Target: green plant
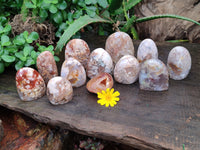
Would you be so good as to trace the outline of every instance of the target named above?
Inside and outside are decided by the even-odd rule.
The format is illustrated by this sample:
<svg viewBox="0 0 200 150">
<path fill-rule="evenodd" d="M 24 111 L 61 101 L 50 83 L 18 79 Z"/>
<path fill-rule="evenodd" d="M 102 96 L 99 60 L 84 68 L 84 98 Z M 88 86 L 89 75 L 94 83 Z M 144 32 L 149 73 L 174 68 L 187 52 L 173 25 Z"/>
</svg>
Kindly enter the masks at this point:
<svg viewBox="0 0 200 150">
<path fill-rule="evenodd" d="M 39 36 L 37 32 L 31 32 L 30 34 L 26 31 L 25 31 L 19 35 L 18 35 L 13 38 L 8 37 L 10 36 L 11 27 L 8 23 L 5 17 L 0 17 L 0 28 L 3 30 L 0 30 L 0 73 L 2 73 L 3 72 L 5 67 L 7 67 L 12 64 L 12 65 L 16 65 L 15 66 L 16 71 L 24 66 L 31 66 L 36 64 L 37 56 L 42 52 L 47 50 L 51 52 L 54 56 L 54 48 L 52 45 L 47 46 L 49 47 L 43 46 L 38 43 L 35 45 L 38 47 L 37 52 L 33 46 L 35 41 L 39 38 Z M 59 57 L 55 56 L 54 57 L 56 61 L 59 61 Z"/>
<path fill-rule="evenodd" d="M 100 17 L 97 15 L 93 17 L 89 16 L 85 16 L 81 17 L 71 24 L 69 26 L 65 31 L 58 42 L 55 50 L 56 50 L 57 53 L 61 51 L 63 47 L 70 38 L 78 31 L 83 27 L 91 23 L 98 22 L 113 23 L 118 30 L 126 32 L 131 31 L 132 34 L 134 39 L 139 39 L 139 37 L 135 28 L 135 24 L 139 23 L 155 19 L 164 18 L 172 18 L 184 20 L 192 22 L 198 25 L 200 25 L 197 21 L 181 16 L 169 14 L 164 14 L 146 17 L 141 18 L 137 18 L 134 13 L 134 6 L 135 6 L 143 0 L 109 0 L 109 7 L 104 11 L 108 14 Z M 131 18 L 128 12 L 131 10 L 132 10 L 131 14 L 132 14 Z M 116 27 L 116 22 L 120 22 Z M 101 17 L 104 17 L 104 19 L 102 18 Z M 92 1 L 94 0 L 89 0 Z M 126 20 L 125 22 L 123 21 Z"/>
</svg>

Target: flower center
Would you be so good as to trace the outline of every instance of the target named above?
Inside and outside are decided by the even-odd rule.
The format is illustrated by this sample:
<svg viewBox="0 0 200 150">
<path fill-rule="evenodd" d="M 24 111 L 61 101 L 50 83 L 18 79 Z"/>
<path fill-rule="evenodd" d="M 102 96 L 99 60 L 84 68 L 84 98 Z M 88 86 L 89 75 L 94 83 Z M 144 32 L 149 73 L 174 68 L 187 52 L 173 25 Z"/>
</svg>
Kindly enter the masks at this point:
<svg viewBox="0 0 200 150">
<path fill-rule="evenodd" d="M 111 101 L 112 97 L 112 95 L 108 93 L 108 94 L 105 95 L 105 99 L 108 101 Z"/>
</svg>

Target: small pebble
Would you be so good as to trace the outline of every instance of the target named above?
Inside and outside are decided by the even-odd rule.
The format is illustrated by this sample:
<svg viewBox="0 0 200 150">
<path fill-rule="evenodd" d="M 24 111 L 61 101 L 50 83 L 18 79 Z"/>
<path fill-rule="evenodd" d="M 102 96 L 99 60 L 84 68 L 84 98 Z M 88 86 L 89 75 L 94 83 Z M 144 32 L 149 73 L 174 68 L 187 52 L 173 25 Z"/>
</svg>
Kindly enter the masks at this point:
<svg viewBox="0 0 200 150">
<path fill-rule="evenodd" d="M 181 46 L 175 46 L 170 52 L 168 56 L 167 67 L 169 72 L 170 78 L 174 79 L 175 80 L 181 80 L 187 77 L 190 71 L 191 67 L 192 59 L 191 61 L 191 56 L 188 50 L 185 48 Z"/>
<path fill-rule="evenodd" d="M 111 57 L 107 51 L 106 51 L 102 48 L 98 48 L 94 50 L 90 55 L 87 65 L 87 76 L 90 78 L 92 78 L 102 72 L 112 73 L 113 69 L 113 62 Z"/>
<path fill-rule="evenodd" d="M 65 59 L 70 58 L 68 57 L 72 57 L 76 59 L 86 68 L 88 59 L 90 54 L 90 49 L 88 45 L 84 40 L 80 39 L 73 39 L 69 41 L 66 46 L 65 51 Z"/>
<path fill-rule="evenodd" d="M 119 59 L 125 55 L 134 55 L 134 49 L 133 42 L 131 38 L 127 33 L 123 32 L 116 32 L 112 34 L 107 38 L 105 45 L 105 48 L 107 52 L 111 55 L 112 59 L 115 64 L 117 63 Z"/>
<path fill-rule="evenodd" d="M 87 90 L 92 93 L 102 92 L 102 90 L 107 90 L 105 89 L 110 88 L 110 90 L 113 86 L 113 79 L 111 75 L 108 73 L 105 72 L 101 73 L 89 80 L 86 86 Z"/>
<path fill-rule="evenodd" d="M 123 84 L 131 84 L 135 82 L 136 81 L 137 81 L 140 69 L 140 65 L 138 61 L 134 56 L 130 55 L 126 55 L 122 57 L 116 64 L 114 70 L 114 77 L 115 81 L 116 81 Z"/>
<path fill-rule="evenodd" d="M 47 96 L 51 104 L 55 105 L 68 103 L 68 102 L 72 100 L 73 95 L 73 91 L 72 86 L 70 82 L 64 78 L 59 76 L 58 76 L 56 77 L 55 77 L 49 80 L 48 84 L 47 85 Z"/>
<path fill-rule="evenodd" d="M 158 50 L 156 45 L 154 41 L 150 39 L 146 39 L 144 40 L 140 43 L 140 44 L 138 48 L 137 54 L 137 58 L 140 63 L 141 63 L 147 60 L 148 59 L 158 59 Z"/>
<path fill-rule="evenodd" d="M 45 83 L 41 75 L 35 70 L 29 67 L 26 67 L 19 69 L 16 74 L 16 83 L 17 91 L 21 100 L 26 101 L 30 101 L 35 100 L 41 97 L 45 94 L 46 88 Z"/>
<path fill-rule="evenodd" d="M 37 64 L 38 72 L 40 73 L 44 80 L 46 84 L 47 84 L 50 79 L 56 76 L 58 76 L 58 72 L 57 68 L 56 63 L 53 56 L 51 52 L 47 51 L 45 51 L 40 54 L 39 55 L 37 58 Z"/>
<path fill-rule="evenodd" d="M 85 84 L 86 82 L 86 73 L 84 68 L 82 64 L 77 60 L 71 57 L 71 58 L 66 59 L 63 63 L 61 69 L 61 76 L 65 78 L 71 82 L 73 88 L 74 87 L 79 87 Z"/>
<path fill-rule="evenodd" d="M 140 89 L 144 90 L 155 91 L 163 91 L 168 89 L 169 83 L 168 84 L 169 77 L 167 68 L 163 62 L 158 59 L 148 59 L 143 63 L 141 64 L 141 68 L 139 76 L 139 79 Z"/>
</svg>

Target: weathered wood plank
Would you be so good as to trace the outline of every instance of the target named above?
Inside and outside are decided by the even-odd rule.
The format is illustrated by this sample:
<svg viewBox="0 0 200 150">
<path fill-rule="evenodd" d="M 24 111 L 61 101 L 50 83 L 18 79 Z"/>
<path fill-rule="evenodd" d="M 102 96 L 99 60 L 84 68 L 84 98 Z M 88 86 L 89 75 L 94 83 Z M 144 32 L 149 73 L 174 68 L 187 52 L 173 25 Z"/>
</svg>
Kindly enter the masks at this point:
<svg viewBox="0 0 200 150">
<path fill-rule="evenodd" d="M 113 108 L 106 108 L 97 104 L 97 96 L 88 92 L 85 86 L 74 89 L 74 96 L 72 101 L 67 104 L 58 106 L 54 106 L 49 103 L 47 97 L 45 96 L 38 100 L 30 102 L 22 102 L 17 95 L 15 84 L 15 74 L 4 74 L 0 75 L 0 105 L 16 111 L 21 112 L 39 121 L 64 128 L 69 129 L 82 134 L 98 137 L 109 140 L 123 143 L 141 149 L 175 149 L 182 150 L 183 143 L 186 150 L 198 150 L 200 147 L 200 79 L 200 56 L 199 52 L 200 48 L 200 44 L 181 44 L 190 50 L 192 57 L 192 68 L 188 77 L 181 81 L 170 80 L 169 90 L 162 92 L 153 92 L 143 91 L 139 89 L 139 84 L 125 85 L 115 83 L 114 88 L 121 93 L 119 103 Z M 166 63 L 168 52 L 176 44 L 158 43 L 159 53 L 159 57 Z M 92 50 L 97 47 L 104 47 L 105 38 L 99 38 L 98 36 L 94 41 L 94 36 L 85 38 Z"/>
</svg>

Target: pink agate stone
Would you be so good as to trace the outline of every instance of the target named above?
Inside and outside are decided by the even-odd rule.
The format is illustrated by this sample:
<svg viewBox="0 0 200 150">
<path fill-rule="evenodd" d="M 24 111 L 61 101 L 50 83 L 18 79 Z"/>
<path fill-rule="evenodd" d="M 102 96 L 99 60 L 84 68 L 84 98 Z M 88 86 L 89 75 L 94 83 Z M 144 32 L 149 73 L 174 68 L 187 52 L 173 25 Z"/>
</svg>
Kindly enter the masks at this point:
<svg viewBox="0 0 200 150">
<path fill-rule="evenodd" d="M 168 58 L 167 65 L 170 77 L 171 78 L 175 80 L 181 80 L 185 78 L 186 78 L 190 71 L 191 67 L 191 57 L 189 51 L 185 48 L 181 46 L 175 46 L 170 52 Z"/>
<path fill-rule="evenodd" d="M 112 34 L 107 38 L 105 46 L 106 51 L 110 54 L 114 63 L 116 64 L 119 59 L 125 55 L 134 55 L 134 49 L 133 42 L 131 38 L 127 33 L 123 32 L 116 32 Z"/>
<path fill-rule="evenodd" d="M 113 86 L 113 79 L 111 75 L 108 73 L 104 72 L 102 73 L 101 73 L 94 77 L 90 80 L 88 82 L 86 86 L 86 87 L 89 92 L 94 93 L 101 92 L 103 90 L 107 90 L 105 89 L 110 88 L 110 90 Z"/>
<path fill-rule="evenodd" d="M 46 84 L 47 84 L 50 79 L 56 76 L 58 76 L 58 73 L 56 63 L 53 56 L 51 52 L 47 51 L 45 51 L 41 53 L 37 58 L 37 65 L 38 71 L 41 75 L 43 78 Z"/>
<path fill-rule="evenodd" d="M 56 77 L 55 77 L 49 80 L 48 84 L 47 85 L 47 96 L 51 104 L 55 105 L 68 103 L 68 102 L 72 100 L 73 95 L 73 91 L 72 86 L 70 82 L 64 78 L 58 76 Z"/>
<path fill-rule="evenodd" d="M 66 46 L 65 51 L 65 59 L 70 58 L 68 57 L 72 57 L 76 59 L 86 68 L 87 62 L 90 54 L 90 50 L 88 45 L 84 40 L 80 39 L 73 39 L 69 41 Z"/>
<path fill-rule="evenodd" d="M 87 76 L 90 78 L 92 78 L 102 72 L 112 73 L 113 69 L 113 62 L 111 57 L 107 51 L 106 51 L 102 48 L 98 48 L 94 50 L 90 55 L 87 65 Z"/>
<path fill-rule="evenodd" d="M 16 74 L 16 83 L 17 91 L 21 100 L 26 101 L 36 100 L 37 99 L 41 97 L 45 94 L 46 88 L 45 83 L 43 79 L 39 73 L 35 70 L 31 68 L 27 67 L 26 67 L 19 69 Z"/>
<path fill-rule="evenodd" d="M 167 68 L 163 62 L 158 59 L 148 59 L 143 63 L 141 64 L 141 68 L 139 76 L 139 79 L 140 89 L 144 90 L 155 91 L 163 91 L 168 89 L 169 83 L 168 84 L 169 77 Z"/>
<path fill-rule="evenodd" d="M 137 58 L 140 63 L 143 62 L 148 59 L 158 59 L 158 50 L 156 45 L 154 41 L 150 39 L 147 39 L 143 40 L 140 44 L 138 48 L 137 54 Z"/>
<path fill-rule="evenodd" d="M 116 81 L 123 84 L 131 84 L 135 82 L 138 78 L 139 73 L 140 69 L 140 65 L 138 61 L 134 56 L 130 55 L 126 55 L 124 56 L 119 60 L 115 66 L 114 71 L 114 77 L 115 81 Z"/>
<path fill-rule="evenodd" d="M 61 69 L 61 75 L 64 79 L 65 78 L 71 82 L 73 88 L 74 87 L 79 87 L 85 84 L 86 80 L 86 73 L 84 68 L 82 64 L 77 60 L 71 57 L 71 58 L 66 59 L 63 63 Z"/>
</svg>

